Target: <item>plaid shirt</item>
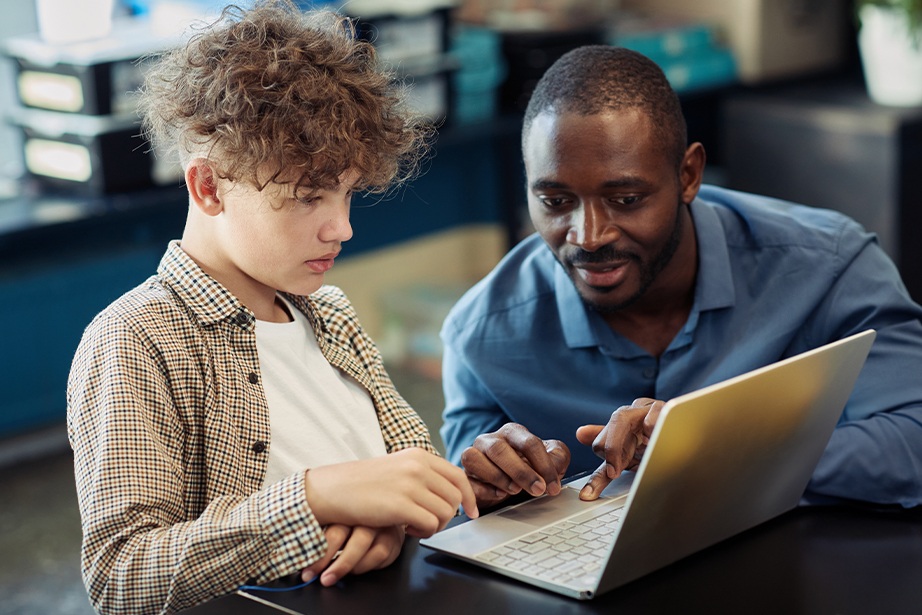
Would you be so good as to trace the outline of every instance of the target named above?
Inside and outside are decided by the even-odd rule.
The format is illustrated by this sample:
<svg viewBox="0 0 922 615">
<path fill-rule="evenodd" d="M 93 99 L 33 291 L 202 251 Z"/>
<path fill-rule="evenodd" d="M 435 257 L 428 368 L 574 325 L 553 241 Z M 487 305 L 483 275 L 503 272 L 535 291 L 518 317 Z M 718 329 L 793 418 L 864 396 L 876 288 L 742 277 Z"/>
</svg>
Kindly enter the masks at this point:
<svg viewBox="0 0 922 615">
<path fill-rule="evenodd" d="M 297 572 L 323 556 L 327 544 L 304 495 L 304 473 L 299 472 L 275 484 L 263 486 L 270 444 L 269 414 L 258 363 L 254 315 L 172 242 L 154 276 L 119 299 L 96 317 L 85 332 L 73 363 L 67 390 L 68 421 L 83 528 L 82 569 L 89 595 L 96 609 L 110 613 L 151 613 L 176 611 L 229 592 L 246 581 L 261 583 Z M 388 452 L 418 446 L 434 452 L 426 426 L 394 389 L 373 343 L 359 325 L 353 309 L 341 290 L 327 285 L 309 297 L 287 297 L 310 319 L 322 352 L 331 364 L 362 383 L 373 399 Z"/>
</svg>

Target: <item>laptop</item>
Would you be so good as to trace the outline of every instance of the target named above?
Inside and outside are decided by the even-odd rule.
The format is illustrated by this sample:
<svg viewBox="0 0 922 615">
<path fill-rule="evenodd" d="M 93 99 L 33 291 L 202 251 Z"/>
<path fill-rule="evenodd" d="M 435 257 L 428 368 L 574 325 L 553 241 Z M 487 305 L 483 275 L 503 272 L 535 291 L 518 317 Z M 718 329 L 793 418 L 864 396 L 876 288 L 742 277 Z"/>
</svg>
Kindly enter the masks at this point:
<svg viewBox="0 0 922 615">
<path fill-rule="evenodd" d="M 595 502 L 581 502 L 577 493 L 588 477 L 566 482 L 559 496 L 544 496 L 497 510 L 480 518 L 446 528 L 420 543 L 428 548 L 466 560 L 500 574 L 577 599 L 590 599 L 775 517 L 797 506 L 856 382 L 877 332 L 869 330 L 668 401 L 664 406 L 637 471 L 624 473 L 609 485 Z"/>
</svg>

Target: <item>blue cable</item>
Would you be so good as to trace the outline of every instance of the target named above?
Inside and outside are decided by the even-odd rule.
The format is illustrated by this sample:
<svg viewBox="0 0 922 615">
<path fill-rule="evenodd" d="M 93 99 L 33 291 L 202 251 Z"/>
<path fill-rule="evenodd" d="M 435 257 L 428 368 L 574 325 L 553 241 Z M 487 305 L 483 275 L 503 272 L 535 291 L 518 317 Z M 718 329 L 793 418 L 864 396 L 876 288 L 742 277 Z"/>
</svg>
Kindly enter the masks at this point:
<svg viewBox="0 0 922 615">
<path fill-rule="evenodd" d="M 310 580 L 293 586 L 283 587 L 267 587 L 252 585 L 242 585 L 238 587 L 238 590 L 260 591 L 267 592 L 282 592 L 291 591 L 303 588 L 309 585 L 318 579 L 319 575 Z"/>
</svg>

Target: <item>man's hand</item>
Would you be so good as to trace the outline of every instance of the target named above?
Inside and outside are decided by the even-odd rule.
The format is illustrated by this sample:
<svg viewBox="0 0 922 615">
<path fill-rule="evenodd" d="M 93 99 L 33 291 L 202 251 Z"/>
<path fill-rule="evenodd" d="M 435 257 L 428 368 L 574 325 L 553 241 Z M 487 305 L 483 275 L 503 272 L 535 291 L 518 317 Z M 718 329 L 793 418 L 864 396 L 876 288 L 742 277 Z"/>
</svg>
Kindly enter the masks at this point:
<svg viewBox="0 0 922 615">
<path fill-rule="evenodd" d="M 559 494 L 561 489 L 560 483 L 570 462 L 570 452 L 566 445 L 557 440 L 543 440 L 532 434 L 523 425 L 508 423 L 495 432 L 478 436 L 472 445 L 462 453 L 461 462 L 470 479 L 478 504 L 485 506 L 491 506 L 523 490 L 533 496 Z"/>
<path fill-rule="evenodd" d="M 463 505 L 466 513 L 473 518 L 479 515 L 472 487 L 463 471 L 446 460 L 421 449 L 405 449 L 382 457 L 317 467 L 308 471 L 305 476 L 305 495 L 316 519 L 322 526 L 337 524 L 353 527 L 360 526 L 379 528 L 391 526 L 406 526 L 406 533 L 418 537 L 428 537 L 444 527 L 457 513 L 459 505 Z"/>
<path fill-rule="evenodd" d="M 325 536 L 329 547 L 324 557 L 302 571 L 302 580 L 306 582 L 320 574 L 320 584 L 329 587 L 348 574 L 360 574 L 385 567 L 392 563 L 399 555 L 406 534 L 400 525 L 381 528 L 356 527 L 352 528 L 344 525 L 334 524 L 325 528 Z"/>
<path fill-rule="evenodd" d="M 586 425 L 577 429 L 576 436 L 580 443 L 591 446 L 594 453 L 605 461 L 594 472 L 581 491 L 580 498 L 584 500 L 595 500 L 610 482 L 619 476 L 623 471 L 636 469 L 645 450 L 664 402 L 648 398 L 638 398 L 629 406 L 622 406 L 613 413 L 607 425 Z"/>
</svg>

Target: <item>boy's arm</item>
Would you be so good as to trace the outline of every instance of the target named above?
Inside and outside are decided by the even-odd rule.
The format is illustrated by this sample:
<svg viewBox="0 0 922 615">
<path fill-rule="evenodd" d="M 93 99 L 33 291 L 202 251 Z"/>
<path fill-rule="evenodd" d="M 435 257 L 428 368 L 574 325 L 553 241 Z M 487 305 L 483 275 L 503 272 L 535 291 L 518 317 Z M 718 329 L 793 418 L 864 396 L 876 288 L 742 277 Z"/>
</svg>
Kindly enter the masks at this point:
<svg viewBox="0 0 922 615">
<path fill-rule="evenodd" d="M 234 473 L 236 443 L 228 441 L 226 450 L 205 450 L 200 424 L 175 402 L 180 369 L 167 376 L 150 344 L 118 318 L 91 324 L 75 357 L 68 389 L 68 426 L 75 459 L 75 471 L 84 535 L 82 555 L 83 576 L 93 605 L 103 612 L 155 612 L 185 608 L 227 592 L 248 580 L 263 582 L 300 570 L 325 554 L 326 541 L 307 504 L 302 473 L 254 493 L 236 492 L 220 494 L 205 505 L 206 481 L 223 472 Z"/>
</svg>

